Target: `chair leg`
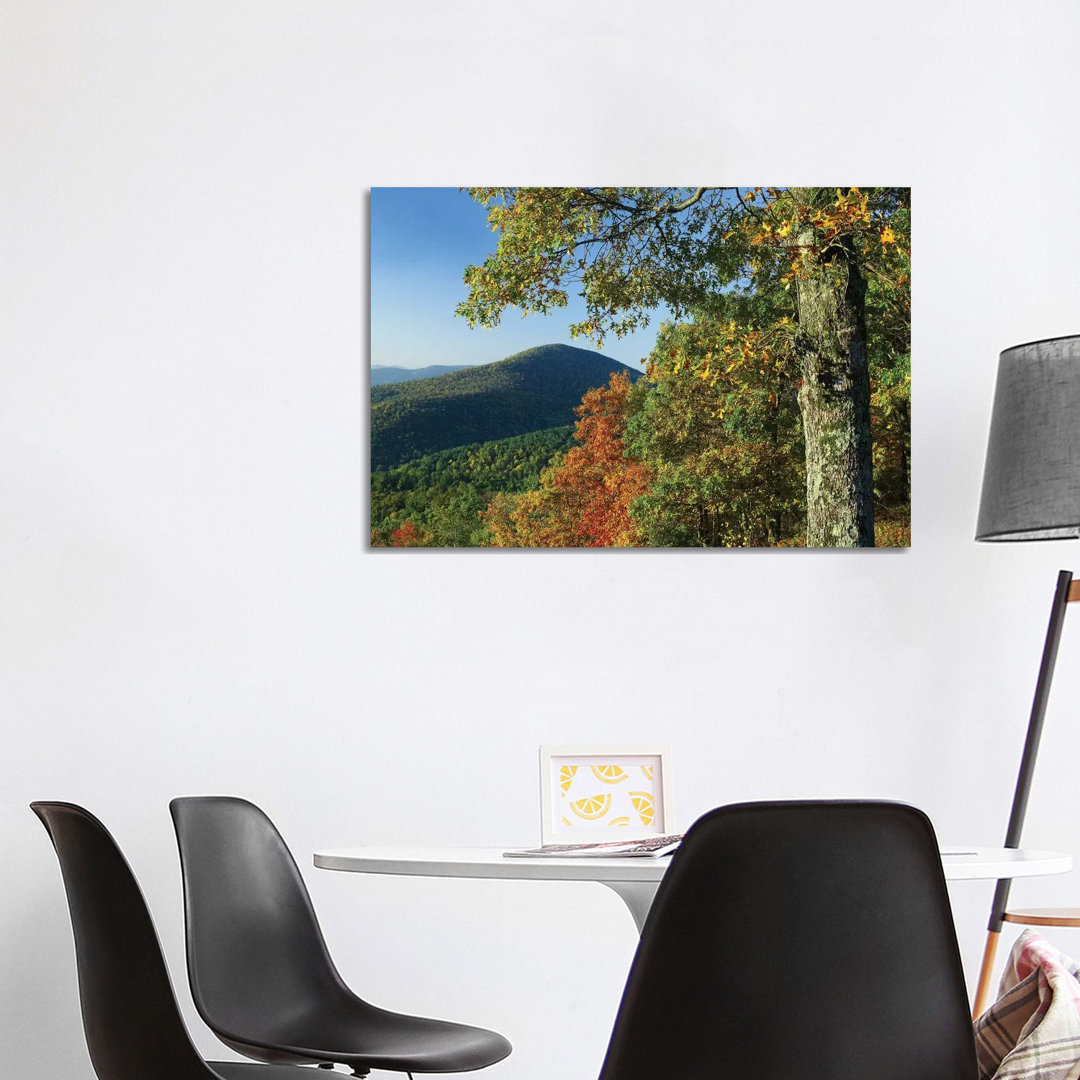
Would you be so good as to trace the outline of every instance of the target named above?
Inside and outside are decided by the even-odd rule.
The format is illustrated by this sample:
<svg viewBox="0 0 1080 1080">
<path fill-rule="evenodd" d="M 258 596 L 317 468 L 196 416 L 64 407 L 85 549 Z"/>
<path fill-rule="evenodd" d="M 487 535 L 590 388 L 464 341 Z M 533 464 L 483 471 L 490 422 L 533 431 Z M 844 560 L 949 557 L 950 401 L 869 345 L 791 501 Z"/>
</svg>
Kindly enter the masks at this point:
<svg viewBox="0 0 1080 1080">
<path fill-rule="evenodd" d="M 997 948 L 1000 936 L 1000 931 L 988 931 L 973 1009 L 973 1019 L 978 1019 L 987 1008 L 990 989 L 990 985 Z"/>
</svg>

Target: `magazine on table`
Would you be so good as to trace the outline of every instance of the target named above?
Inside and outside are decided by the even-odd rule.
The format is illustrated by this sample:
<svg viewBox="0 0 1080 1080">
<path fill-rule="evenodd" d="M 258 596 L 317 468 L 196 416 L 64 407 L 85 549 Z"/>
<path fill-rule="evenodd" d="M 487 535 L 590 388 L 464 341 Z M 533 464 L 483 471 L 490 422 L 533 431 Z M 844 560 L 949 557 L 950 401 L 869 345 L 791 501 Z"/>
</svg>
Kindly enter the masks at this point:
<svg viewBox="0 0 1080 1080">
<path fill-rule="evenodd" d="M 658 857 L 672 854 L 678 847 L 684 837 L 680 834 L 648 837 L 629 841 L 559 844 L 549 844 L 536 848 L 505 851 L 504 857 L 523 858 L 608 857 Z"/>
</svg>

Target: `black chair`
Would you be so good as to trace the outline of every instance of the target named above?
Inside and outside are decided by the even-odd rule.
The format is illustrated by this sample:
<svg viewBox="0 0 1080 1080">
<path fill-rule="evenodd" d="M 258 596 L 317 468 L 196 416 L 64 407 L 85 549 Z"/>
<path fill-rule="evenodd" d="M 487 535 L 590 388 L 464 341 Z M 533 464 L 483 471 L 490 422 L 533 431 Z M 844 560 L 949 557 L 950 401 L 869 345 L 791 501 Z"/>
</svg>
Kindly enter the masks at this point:
<svg viewBox="0 0 1080 1080">
<path fill-rule="evenodd" d="M 280 834 L 262 811 L 246 800 L 228 797 L 175 798 L 170 805 L 179 845 L 184 883 L 189 981 L 196 1008 L 209 1027 L 229 1046 L 259 1061 L 344 1064 L 363 1076 L 371 1069 L 417 1073 L 470 1071 L 491 1065 L 509 1055 L 512 1046 L 501 1035 L 484 1029 L 383 1010 L 363 1001 L 346 986 L 331 960 L 302 877 Z"/>
<path fill-rule="evenodd" d="M 708 812 L 689 831 L 659 889 L 645 925 L 602 1068 L 601 1080 L 958 1080 L 976 1080 L 978 1070 L 964 980 L 937 842 L 927 817 L 910 806 L 878 802 L 793 802 L 733 805 Z"/>
<path fill-rule="evenodd" d="M 289 1066 L 204 1061 L 193 1045 L 182 1021 L 149 911 L 127 862 L 104 826 L 86 810 L 68 803 L 36 802 L 30 805 L 49 833 L 60 862 L 74 933 L 81 1005 L 87 1043 L 94 1069 L 100 1080 L 310 1080 L 310 1072 Z"/>
</svg>

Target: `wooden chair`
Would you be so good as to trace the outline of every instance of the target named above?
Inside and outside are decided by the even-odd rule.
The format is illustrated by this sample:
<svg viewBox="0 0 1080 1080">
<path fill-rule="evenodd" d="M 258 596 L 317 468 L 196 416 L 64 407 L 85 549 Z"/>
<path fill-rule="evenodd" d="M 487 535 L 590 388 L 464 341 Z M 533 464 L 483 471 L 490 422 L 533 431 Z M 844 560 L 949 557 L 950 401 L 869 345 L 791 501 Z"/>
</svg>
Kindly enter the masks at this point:
<svg viewBox="0 0 1080 1080">
<path fill-rule="evenodd" d="M 1018 909 L 1014 911 L 1007 911 L 1003 917 L 1003 921 L 1018 924 L 1057 927 L 1080 927 L 1080 908 L 1036 908 L 1032 909 Z"/>
</svg>

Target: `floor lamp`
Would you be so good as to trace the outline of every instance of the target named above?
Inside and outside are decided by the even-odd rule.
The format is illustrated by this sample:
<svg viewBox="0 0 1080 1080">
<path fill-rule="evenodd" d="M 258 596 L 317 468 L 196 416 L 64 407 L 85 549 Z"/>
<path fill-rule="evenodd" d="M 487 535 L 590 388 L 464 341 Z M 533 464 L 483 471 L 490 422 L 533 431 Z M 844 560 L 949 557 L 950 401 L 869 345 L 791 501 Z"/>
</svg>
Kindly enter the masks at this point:
<svg viewBox="0 0 1080 1080">
<path fill-rule="evenodd" d="M 1029 343 L 1005 350 L 1000 356 L 976 536 L 978 541 L 1020 541 L 1080 538 L 1080 335 Z M 1004 845 L 1013 849 L 1019 846 L 1067 604 L 1080 600 L 1080 580 L 1074 582 L 1071 571 L 1059 573 Z M 988 926 L 988 933 L 973 1009 L 975 1016 L 981 1015 L 987 1004 L 994 962 L 1012 879 L 997 881 Z M 1080 910 L 1058 916 L 1051 924 L 1080 926 Z M 1032 921 L 1017 917 L 1009 921 Z"/>
</svg>

